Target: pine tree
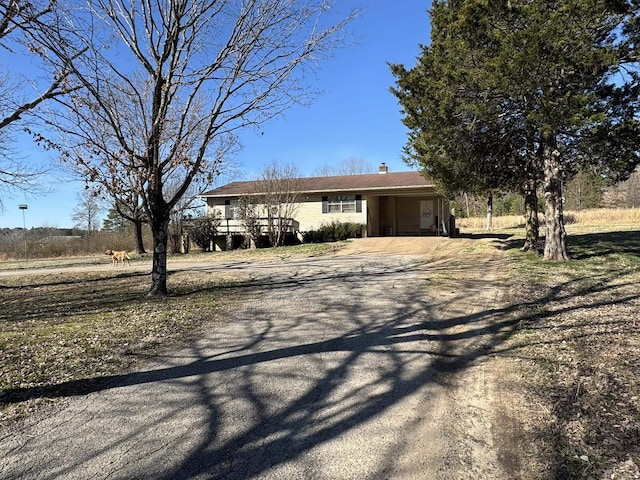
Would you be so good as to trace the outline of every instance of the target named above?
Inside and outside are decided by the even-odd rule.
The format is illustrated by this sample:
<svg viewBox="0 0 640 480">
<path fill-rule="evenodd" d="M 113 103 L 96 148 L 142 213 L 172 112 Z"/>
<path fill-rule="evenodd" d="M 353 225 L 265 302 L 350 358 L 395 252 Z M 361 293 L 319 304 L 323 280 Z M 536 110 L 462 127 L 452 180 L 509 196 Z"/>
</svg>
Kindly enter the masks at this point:
<svg viewBox="0 0 640 480">
<path fill-rule="evenodd" d="M 113 232 L 125 232 L 127 227 L 125 219 L 117 212 L 115 208 L 110 208 L 108 212 L 107 216 L 103 221 L 103 230 Z"/>
</svg>

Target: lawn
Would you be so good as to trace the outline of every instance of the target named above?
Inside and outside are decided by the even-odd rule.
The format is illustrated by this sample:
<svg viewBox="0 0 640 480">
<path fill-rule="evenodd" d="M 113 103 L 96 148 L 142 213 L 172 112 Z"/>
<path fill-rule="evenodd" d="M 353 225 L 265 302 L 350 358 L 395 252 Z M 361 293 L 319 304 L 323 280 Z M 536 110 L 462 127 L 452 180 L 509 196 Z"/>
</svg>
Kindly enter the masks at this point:
<svg viewBox="0 0 640 480">
<path fill-rule="evenodd" d="M 561 263 L 548 262 L 533 254 L 524 254 L 518 250 L 523 241 L 516 237 L 509 244 L 513 268 L 511 277 L 510 302 L 519 321 L 517 332 L 501 354 L 511 359 L 518 374 L 523 403 L 527 405 L 529 417 L 526 427 L 535 443 L 531 448 L 544 463 L 540 465 L 543 478 L 582 479 L 592 478 L 625 479 L 640 479 L 640 226 L 618 228 L 598 226 L 590 228 L 583 225 L 576 228 L 569 227 L 568 252 L 572 260 Z"/>
<path fill-rule="evenodd" d="M 73 267 L 101 263 L 104 267 L 92 272 L 81 273 L 61 270 L 54 274 L 25 272 L 18 276 L 0 277 L 0 293 L 2 300 L 0 316 L 0 426 L 6 425 L 41 406 L 63 396 L 91 391 L 102 377 L 127 372 L 139 361 L 155 354 L 158 350 L 186 341 L 203 328 L 212 328 L 226 319 L 226 312 L 233 307 L 238 290 L 247 280 L 237 274 L 201 271 L 178 271 L 169 275 L 167 284 L 172 295 L 161 299 L 146 297 L 150 282 L 149 274 L 122 268 L 112 268 L 107 256 L 58 259 L 48 259 L 30 262 L 29 268 Z M 192 262 L 244 261 L 251 259 L 281 259 L 324 255 L 340 247 L 336 244 L 306 245 L 250 251 L 199 253 L 174 257 L 169 261 Z M 21 262 L 3 262 L 1 270 L 23 269 L 27 266 Z M 134 263 L 141 262 L 143 258 L 134 258 Z"/>
<path fill-rule="evenodd" d="M 135 362 L 152 354 L 162 346 L 181 341 L 198 329 L 224 320 L 226 307 L 230 309 L 229 294 L 223 303 L 220 298 L 228 291 L 233 292 L 238 279 L 209 272 L 176 273 L 170 276 L 169 285 L 176 294 L 164 299 L 146 298 L 149 281 L 148 275 L 139 273 L 115 273 L 107 271 L 102 273 L 74 273 L 0 278 L 3 306 L 0 317 L 0 423 L 5 424 L 27 413 L 37 406 L 61 395 L 78 394 L 88 390 L 100 377 L 127 371 Z"/>
<path fill-rule="evenodd" d="M 547 262 L 534 253 L 522 254 L 522 228 L 493 232 L 505 238 L 510 261 L 504 266 L 510 271 L 506 310 L 510 311 L 517 326 L 509 340 L 494 353 L 510 361 L 516 381 L 514 388 L 521 400 L 520 427 L 532 441 L 524 455 L 534 459 L 538 478 L 584 479 L 597 478 L 619 480 L 640 479 L 640 224 L 615 225 L 568 225 L 570 262 Z M 145 296 L 149 283 L 148 274 L 108 268 L 99 272 L 0 277 L 3 308 L 0 312 L 0 422 L 5 425 L 62 396 L 90 392 L 101 377 L 126 372 L 138 362 L 171 345 L 188 340 L 205 328 L 209 329 L 226 320 L 226 312 L 238 301 L 245 279 L 225 274 L 202 271 L 177 272 L 169 276 L 170 297 L 154 300 Z M 303 248 L 217 254 L 196 254 L 179 259 L 186 261 L 241 261 L 249 257 L 267 259 L 322 255 L 332 251 L 332 246 L 311 246 Z"/>
</svg>

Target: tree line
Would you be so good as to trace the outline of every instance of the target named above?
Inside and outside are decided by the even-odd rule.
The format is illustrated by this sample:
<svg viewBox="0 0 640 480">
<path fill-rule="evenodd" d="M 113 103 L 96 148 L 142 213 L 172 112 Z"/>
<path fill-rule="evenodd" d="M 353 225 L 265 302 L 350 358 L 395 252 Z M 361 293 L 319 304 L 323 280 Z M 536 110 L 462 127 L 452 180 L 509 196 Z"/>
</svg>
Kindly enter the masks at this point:
<svg viewBox="0 0 640 480">
<path fill-rule="evenodd" d="M 596 172 L 592 171 L 579 170 L 563 187 L 563 206 L 566 210 L 573 211 L 600 208 L 610 208 L 631 209 L 640 207 L 640 168 L 637 168 L 626 181 L 610 184 Z M 487 201 L 486 196 L 475 194 L 460 193 L 451 200 L 451 205 L 457 217 L 480 217 L 487 214 Z M 517 192 L 499 192 L 493 198 L 493 215 L 499 216 L 506 215 L 522 215 L 525 209 L 523 196 Z M 538 205 L 544 210 L 544 197 L 538 196 Z"/>
</svg>

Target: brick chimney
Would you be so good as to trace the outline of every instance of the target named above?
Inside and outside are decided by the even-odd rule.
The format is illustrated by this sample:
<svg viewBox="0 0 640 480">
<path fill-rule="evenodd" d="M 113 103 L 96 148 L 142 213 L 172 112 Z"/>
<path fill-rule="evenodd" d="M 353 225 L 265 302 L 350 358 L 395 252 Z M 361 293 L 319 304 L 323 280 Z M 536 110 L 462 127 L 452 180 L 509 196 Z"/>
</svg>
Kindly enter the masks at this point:
<svg viewBox="0 0 640 480">
<path fill-rule="evenodd" d="M 387 174 L 388 172 L 388 166 L 383 161 L 379 167 L 379 174 Z"/>
</svg>

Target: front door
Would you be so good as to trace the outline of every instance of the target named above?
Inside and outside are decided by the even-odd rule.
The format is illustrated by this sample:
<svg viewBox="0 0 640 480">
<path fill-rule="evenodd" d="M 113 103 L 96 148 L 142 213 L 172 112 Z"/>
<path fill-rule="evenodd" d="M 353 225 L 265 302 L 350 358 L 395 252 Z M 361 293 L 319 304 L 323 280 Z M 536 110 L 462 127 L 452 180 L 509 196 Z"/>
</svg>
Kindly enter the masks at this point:
<svg viewBox="0 0 640 480">
<path fill-rule="evenodd" d="M 433 200 L 420 200 L 420 234 L 431 233 L 434 223 Z"/>
</svg>

